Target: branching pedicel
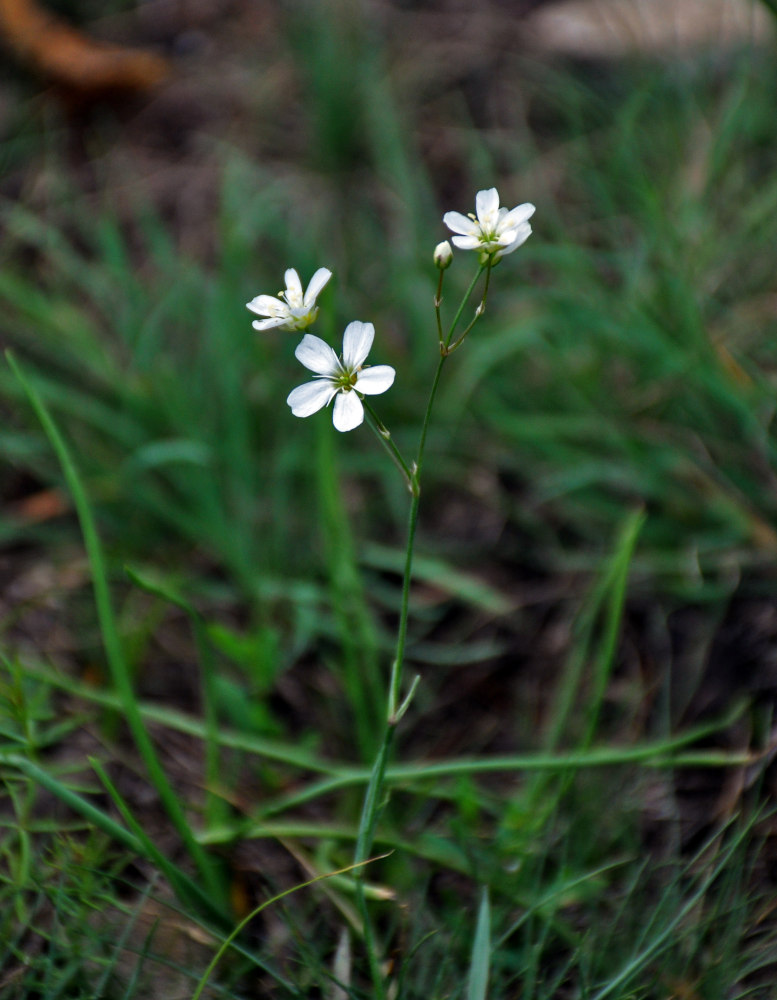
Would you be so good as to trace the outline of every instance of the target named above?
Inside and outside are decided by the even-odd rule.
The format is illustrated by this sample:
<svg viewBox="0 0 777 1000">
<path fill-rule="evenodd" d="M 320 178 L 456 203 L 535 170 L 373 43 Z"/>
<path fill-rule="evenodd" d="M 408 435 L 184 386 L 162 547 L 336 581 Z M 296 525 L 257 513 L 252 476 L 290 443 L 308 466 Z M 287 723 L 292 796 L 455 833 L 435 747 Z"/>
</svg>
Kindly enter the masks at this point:
<svg viewBox="0 0 777 1000">
<path fill-rule="evenodd" d="M 386 1000 L 387 988 L 380 949 L 373 930 L 364 889 L 364 863 L 370 858 L 379 816 L 385 802 L 385 774 L 397 725 L 407 710 L 419 680 L 416 676 L 403 698 L 402 671 L 406 639 L 415 534 L 419 509 L 421 473 L 428 429 L 444 363 L 453 350 L 457 350 L 485 311 L 492 270 L 500 260 L 521 246 L 532 233 L 529 221 L 536 208 L 528 202 L 509 210 L 500 205 L 496 187 L 477 192 L 475 214 L 445 213 L 443 221 L 454 234 L 451 241 L 459 249 L 476 251 L 479 264 L 448 329 L 444 331 L 441 309 L 444 274 L 452 262 L 453 252 L 448 240 L 437 245 L 432 256 L 440 274 L 434 303 L 439 356 L 421 428 L 415 460 L 409 464 L 399 452 L 389 432 L 364 397 L 384 393 L 394 382 L 395 370 L 387 365 L 368 366 L 364 364 L 374 339 L 373 324 L 354 320 L 346 328 L 340 357 L 321 339 L 307 333 L 295 350 L 296 358 L 314 374 L 313 380 L 292 390 L 286 400 L 295 416 L 307 417 L 332 403 L 334 428 L 345 433 L 362 424 L 366 410 L 370 423 L 404 477 L 411 495 L 405 565 L 396 650 L 389 680 L 384 734 L 365 793 L 354 858 L 359 906 L 363 922 L 363 936 L 376 1000 Z M 247 306 L 264 319 L 252 322 L 255 329 L 305 330 L 318 317 L 317 297 L 332 275 L 327 268 L 318 269 L 304 293 L 296 270 L 285 271 L 286 289 L 277 296 L 258 295 Z M 484 287 L 469 323 L 456 335 L 462 316 L 482 277 Z"/>
</svg>

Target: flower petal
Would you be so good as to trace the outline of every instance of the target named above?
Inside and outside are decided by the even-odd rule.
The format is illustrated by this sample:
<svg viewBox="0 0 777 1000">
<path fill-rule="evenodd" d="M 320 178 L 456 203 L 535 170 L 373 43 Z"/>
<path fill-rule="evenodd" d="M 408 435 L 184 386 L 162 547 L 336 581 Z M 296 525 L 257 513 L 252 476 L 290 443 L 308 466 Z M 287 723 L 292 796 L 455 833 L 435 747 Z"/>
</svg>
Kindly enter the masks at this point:
<svg viewBox="0 0 777 1000">
<path fill-rule="evenodd" d="M 315 272 L 310 281 L 302 302 L 306 308 L 314 304 L 316 299 L 331 277 L 332 273 L 329 269 L 322 267 Z"/>
<path fill-rule="evenodd" d="M 259 295 L 245 305 L 248 309 L 259 315 L 268 316 L 273 316 L 288 315 L 288 307 L 283 301 L 275 297 L 267 295 Z"/>
<path fill-rule="evenodd" d="M 361 424 L 364 418 L 364 412 L 363 405 L 356 392 L 352 391 L 338 393 L 333 409 L 333 424 L 338 431 L 345 432 L 352 430 Z"/>
<path fill-rule="evenodd" d="M 325 375 L 336 374 L 340 369 L 339 362 L 333 349 L 321 339 L 313 335 L 306 334 L 295 350 L 295 356 L 306 368 L 318 374 Z"/>
<path fill-rule="evenodd" d="M 293 389 L 287 397 L 287 403 L 291 408 L 293 415 L 300 417 L 307 417 L 328 405 L 332 397 L 337 391 L 330 381 L 323 379 L 319 379 L 304 384 Z"/>
<path fill-rule="evenodd" d="M 496 224 L 499 207 L 499 196 L 496 188 L 487 189 L 479 191 L 476 196 L 476 214 L 478 219 L 486 228 L 490 229 Z"/>
<path fill-rule="evenodd" d="M 298 304 L 301 303 L 303 298 L 303 294 L 301 282 L 297 272 L 295 268 L 290 268 L 285 271 L 286 293 L 287 302 Z"/>
<path fill-rule="evenodd" d="M 476 236 L 465 236 L 453 236 L 452 241 L 458 248 L 467 250 L 479 248 L 481 245 L 481 239 Z"/>
<path fill-rule="evenodd" d="M 393 384 L 396 372 L 391 366 L 385 365 L 369 366 L 360 372 L 353 387 L 360 393 L 368 395 L 375 395 L 385 392 Z"/>
<path fill-rule="evenodd" d="M 373 323 L 357 321 L 353 321 L 345 328 L 343 342 L 343 366 L 347 371 L 352 371 L 362 365 L 368 354 L 374 338 L 374 328 Z"/>
<path fill-rule="evenodd" d="M 286 317 L 280 316 L 279 317 L 269 318 L 252 322 L 252 327 L 258 331 L 262 331 L 279 327 L 285 325 L 287 321 Z"/>
<path fill-rule="evenodd" d="M 530 203 L 525 203 L 514 208 L 505 214 L 500 220 L 500 230 L 514 229 L 527 221 L 534 213 L 536 209 L 534 205 Z"/>
<path fill-rule="evenodd" d="M 503 252 L 511 252 L 526 242 L 526 241 L 532 233 L 532 229 L 529 223 L 526 223 L 511 232 L 500 237 L 500 243 L 505 243 L 507 247 Z M 509 239 L 506 237 L 512 237 Z"/>
<path fill-rule="evenodd" d="M 443 222 L 452 232 L 461 234 L 467 236 L 472 236 L 480 231 L 479 226 L 471 219 L 458 212 L 450 211 L 443 216 Z"/>
</svg>

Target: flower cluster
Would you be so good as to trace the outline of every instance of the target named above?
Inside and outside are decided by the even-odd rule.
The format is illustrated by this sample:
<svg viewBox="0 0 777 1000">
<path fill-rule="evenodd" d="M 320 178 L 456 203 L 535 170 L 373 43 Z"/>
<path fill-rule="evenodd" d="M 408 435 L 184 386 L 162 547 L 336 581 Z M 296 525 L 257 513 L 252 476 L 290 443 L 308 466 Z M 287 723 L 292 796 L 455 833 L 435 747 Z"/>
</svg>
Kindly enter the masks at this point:
<svg viewBox="0 0 777 1000">
<path fill-rule="evenodd" d="M 334 400 L 333 422 L 336 429 L 345 432 L 358 427 L 364 420 L 363 396 L 379 394 L 391 387 L 396 371 L 388 365 L 364 366 L 374 338 L 374 325 L 355 321 L 348 324 L 344 332 L 343 351 L 340 358 L 331 347 L 318 337 L 306 333 L 295 352 L 297 359 L 314 374 L 313 380 L 294 389 L 286 400 L 295 416 L 308 417 Z M 318 316 L 317 298 L 331 277 L 332 272 L 326 268 L 318 268 L 304 293 L 297 270 L 290 268 L 285 273 L 286 289 L 277 296 L 258 295 L 246 307 L 263 318 L 251 324 L 258 331 L 277 328 L 295 331 L 307 329 Z"/>
<path fill-rule="evenodd" d="M 339 357 L 323 339 L 306 333 L 296 349 L 295 356 L 314 375 L 312 380 L 293 389 L 286 399 L 294 416 L 307 417 L 333 402 L 333 424 L 337 430 L 344 432 L 358 427 L 364 420 L 364 396 L 381 394 L 392 386 L 396 372 L 388 365 L 366 366 L 365 362 L 374 338 L 374 326 L 369 322 L 353 321 L 345 328 L 342 353 Z M 492 266 L 523 244 L 532 232 L 529 220 L 536 208 L 528 202 L 509 210 L 500 206 L 496 187 L 477 192 L 475 214 L 445 213 L 442 220 L 454 234 L 451 242 L 460 249 L 478 251 L 481 265 Z M 332 272 L 323 266 L 314 273 L 305 292 L 297 271 L 291 267 L 285 271 L 286 288 L 276 296 L 258 295 L 247 304 L 247 308 L 261 318 L 251 324 L 259 332 L 275 328 L 296 331 L 306 330 L 318 317 L 318 297 L 331 278 Z M 444 272 L 451 263 L 454 252 L 446 239 L 435 247 L 433 260 L 440 272 L 440 291 Z M 452 330 L 441 348 L 448 353 L 460 344 L 469 328 L 451 344 Z M 475 313 L 475 320 L 481 315 L 485 305 L 485 291 L 483 299 Z M 435 302 L 439 316 L 439 292 Z"/>
</svg>

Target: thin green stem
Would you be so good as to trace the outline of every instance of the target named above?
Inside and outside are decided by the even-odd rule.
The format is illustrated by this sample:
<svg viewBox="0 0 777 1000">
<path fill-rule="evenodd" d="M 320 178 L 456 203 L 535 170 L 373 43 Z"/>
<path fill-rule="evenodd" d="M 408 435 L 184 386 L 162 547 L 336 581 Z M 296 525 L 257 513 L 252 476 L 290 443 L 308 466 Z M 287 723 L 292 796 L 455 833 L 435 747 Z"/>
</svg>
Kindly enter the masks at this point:
<svg viewBox="0 0 777 1000">
<path fill-rule="evenodd" d="M 488 265 L 490 271 L 490 265 L 480 264 L 479 267 L 461 301 L 447 335 L 444 340 L 444 346 L 447 350 L 464 309 L 481 275 Z"/>
<path fill-rule="evenodd" d="M 354 865 L 363 865 L 368 859 L 374 840 L 377 823 L 383 804 L 383 794 L 387 764 L 395 732 L 395 725 L 388 723 L 382 744 L 373 766 L 365 794 L 358 832 L 354 856 Z M 376 1000 L 384 1000 L 386 995 L 383 975 L 380 966 L 377 947 L 367 904 L 364 881 L 364 867 L 358 867 L 356 874 L 357 900 L 362 919 L 364 940 L 368 955 Z"/>
<path fill-rule="evenodd" d="M 368 400 L 362 399 L 363 405 L 370 419 L 370 425 L 383 446 L 386 450 L 394 463 L 403 475 L 406 481 L 408 489 L 412 491 L 413 473 L 397 447 L 388 429 L 380 419 Z"/>
<path fill-rule="evenodd" d="M 475 312 L 473 319 L 458 338 L 451 344 L 446 345 L 446 352 L 450 354 L 459 347 L 476 323 L 482 316 L 485 311 L 492 267 L 491 257 L 486 266 L 486 278 L 481 301 Z"/>
<path fill-rule="evenodd" d="M 434 301 L 437 329 L 440 347 L 442 349 L 444 345 L 442 326 L 441 309 L 443 281 L 445 272 L 444 269 L 440 269 L 439 273 L 437 290 Z"/>
<path fill-rule="evenodd" d="M 420 502 L 420 478 L 428 430 L 434 403 L 447 354 L 442 353 L 438 362 L 423 421 L 416 460 L 413 471 L 411 507 L 409 513 L 407 542 L 402 591 L 395 657 L 393 662 L 389 690 L 388 714 L 389 724 L 393 723 L 400 700 L 401 692 L 401 676 L 404 659 L 409 611 L 409 600 L 415 539 Z"/>
<path fill-rule="evenodd" d="M 293 893 L 306 888 L 324 880 L 344 874 L 352 870 L 354 866 L 352 865 L 341 869 L 319 875 L 303 883 L 298 884 L 283 891 L 265 901 L 253 910 L 239 922 L 221 944 L 197 985 L 191 1000 L 199 1000 L 207 983 L 220 960 L 229 948 L 237 946 L 237 940 L 244 929 L 257 915 L 270 906 Z M 291 992 L 292 987 L 273 973 L 277 981 Z"/>
<path fill-rule="evenodd" d="M 392 667 L 389 689 L 387 717 L 382 745 L 375 762 L 365 795 L 354 858 L 355 863 L 365 860 L 371 849 L 381 808 L 387 762 L 396 727 L 396 716 L 401 694 L 401 674 L 406 640 L 414 544 L 420 500 L 419 476 L 432 409 L 446 355 L 441 353 L 438 363 L 423 422 L 416 462 L 411 473 L 410 485 L 412 497 L 408 525 L 408 534 L 396 652 Z M 356 877 L 357 900 L 364 927 L 364 938 L 376 1000 L 385 1000 L 385 987 L 366 899 L 363 877 Z"/>
<path fill-rule="evenodd" d="M 402 672 L 406 643 L 414 548 L 421 494 L 420 479 L 429 426 L 444 364 L 449 353 L 449 345 L 462 314 L 484 269 L 490 266 L 490 260 L 488 265 L 480 264 L 457 310 L 447 336 L 443 338 L 439 307 L 442 283 L 442 271 L 439 280 L 435 307 L 440 345 L 440 356 L 433 380 L 423 420 L 415 463 L 408 471 L 411 496 L 406 551 L 396 649 L 389 682 L 387 715 L 382 745 L 375 762 L 365 796 L 360 822 L 354 859 L 356 863 L 366 860 L 372 847 L 378 820 L 383 804 L 387 763 L 398 721 L 398 713 L 401 704 Z M 386 991 L 366 899 L 363 876 L 356 879 L 358 903 L 364 926 L 364 938 L 376 1000 L 384 1000 Z"/>
</svg>

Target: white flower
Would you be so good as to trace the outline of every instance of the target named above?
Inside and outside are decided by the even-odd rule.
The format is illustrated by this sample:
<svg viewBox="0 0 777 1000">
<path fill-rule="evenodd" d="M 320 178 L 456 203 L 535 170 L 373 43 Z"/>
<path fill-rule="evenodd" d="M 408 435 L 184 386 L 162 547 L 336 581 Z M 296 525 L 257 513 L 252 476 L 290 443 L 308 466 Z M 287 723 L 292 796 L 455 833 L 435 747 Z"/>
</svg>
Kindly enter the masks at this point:
<svg viewBox="0 0 777 1000">
<path fill-rule="evenodd" d="M 364 409 L 360 396 L 384 393 L 393 383 L 396 370 L 386 365 L 362 367 L 374 339 L 374 324 L 354 321 L 345 328 L 342 357 L 338 358 L 333 349 L 318 337 L 306 334 L 296 349 L 295 356 L 307 368 L 315 373 L 313 381 L 297 387 L 288 395 L 287 402 L 295 416 L 306 418 L 329 404 L 334 397 L 333 420 L 335 428 L 343 432 L 356 428 L 364 420 Z"/>
<path fill-rule="evenodd" d="M 316 299 L 331 277 L 332 272 L 326 268 L 319 268 L 310 280 L 307 290 L 303 293 L 299 275 L 295 269 L 291 268 L 285 271 L 286 289 L 276 297 L 268 295 L 259 295 L 247 304 L 247 308 L 258 315 L 266 318 L 251 323 L 254 329 L 265 330 L 277 327 L 290 330 L 304 330 L 314 322 L 318 314 Z"/>
<path fill-rule="evenodd" d="M 499 205 L 499 196 L 496 188 L 479 191 L 476 196 L 476 215 L 465 216 L 457 212 L 447 212 L 442 220 L 456 235 L 452 238 L 454 245 L 462 249 L 480 250 L 483 263 L 490 256 L 495 264 L 501 257 L 512 252 L 525 242 L 531 234 L 532 230 L 528 220 L 534 214 L 535 206 L 527 202 L 510 210 Z"/>
</svg>

